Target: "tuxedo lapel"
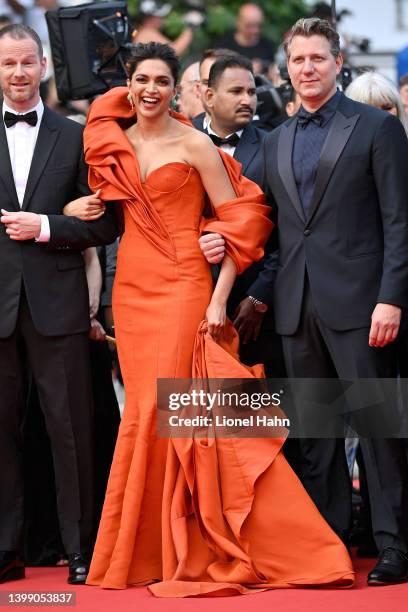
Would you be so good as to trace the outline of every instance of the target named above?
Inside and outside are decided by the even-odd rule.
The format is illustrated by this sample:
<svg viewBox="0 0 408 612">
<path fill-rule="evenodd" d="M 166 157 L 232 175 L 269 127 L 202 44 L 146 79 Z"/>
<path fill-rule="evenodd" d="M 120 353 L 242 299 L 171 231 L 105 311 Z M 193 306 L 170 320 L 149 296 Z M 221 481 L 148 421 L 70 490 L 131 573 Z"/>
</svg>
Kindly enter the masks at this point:
<svg viewBox="0 0 408 612">
<path fill-rule="evenodd" d="M 259 137 L 252 125 L 247 125 L 244 129 L 234 153 L 234 158 L 242 164 L 242 172 L 245 176 L 248 167 L 256 154 L 259 150 L 260 146 Z"/>
<path fill-rule="evenodd" d="M 31 197 L 42 174 L 45 166 L 51 154 L 59 135 L 59 131 L 53 117 L 51 112 L 45 107 L 35 147 L 22 206 L 22 210 L 27 210 Z"/>
<path fill-rule="evenodd" d="M 293 172 L 292 159 L 293 144 L 297 125 L 297 120 L 293 120 L 289 123 L 283 124 L 280 131 L 278 145 L 278 171 L 282 181 L 291 201 L 302 221 L 305 222 L 305 218 Z"/>
<path fill-rule="evenodd" d="M 14 209 L 18 212 L 20 210 L 12 169 L 6 134 L 6 129 L 2 118 L 1 117 L 0 126 L 0 178 L 9 194 L 12 200 Z"/>
<path fill-rule="evenodd" d="M 317 171 L 315 187 L 309 211 L 309 215 L 307 223 L 310 223 L 320 203 L 337 162 L 344 148 L 350 137 L 360 115 L 358 113 L 348 117 L 343 114 L 339 108 L 334 117 L 333 122 L 328 134 L 322 150 Z"/>
</svg>

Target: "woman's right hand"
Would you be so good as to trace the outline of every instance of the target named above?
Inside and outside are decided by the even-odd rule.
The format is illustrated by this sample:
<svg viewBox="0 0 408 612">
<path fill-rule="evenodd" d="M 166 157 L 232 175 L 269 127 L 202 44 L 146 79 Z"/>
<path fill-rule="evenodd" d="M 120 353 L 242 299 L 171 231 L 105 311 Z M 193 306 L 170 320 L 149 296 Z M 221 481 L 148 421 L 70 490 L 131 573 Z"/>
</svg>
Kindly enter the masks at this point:
<svg viewBox="0 0 408 612">
<path fill-rule="evenodd" d="M 85 221 L 91 221 L 99 219 L 104 214 L 106 207 L 105 205 L 99 197 L 101 189 L 99 189 L 96 193 L 81 197 L 68 203 L 63 210 L 64 215 L 69 216 L 74 216 Z"/>
<path fill-rule="evenodd" d="M 224 327 L 226 323 L 226 302 L 213 298 L 210 303 L 207 309 L 206 314 L 206 318 L 208 325 L 208 331 L 215 341 L 217 340 L 221 334 Z"/>
</svg>

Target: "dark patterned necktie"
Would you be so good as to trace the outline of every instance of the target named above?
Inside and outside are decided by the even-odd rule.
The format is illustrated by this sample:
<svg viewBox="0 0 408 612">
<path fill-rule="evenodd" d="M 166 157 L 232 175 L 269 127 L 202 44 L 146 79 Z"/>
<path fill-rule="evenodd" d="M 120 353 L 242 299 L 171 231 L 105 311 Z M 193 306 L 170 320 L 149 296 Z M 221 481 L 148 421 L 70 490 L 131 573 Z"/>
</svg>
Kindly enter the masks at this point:
<svg viewBox="0 0 408 612">
<path fill-rule="evenodd" d="M 232 147 L 236 147 L 240 139 L 238 135 L 235 133 L 226 138 L 222 138 L 218 136 L 215 134 L 209 134 L 210 137 L 216 146 L 220 147 L 223 145 L 228 145 Z"/>
<path fill-rule="evenodd" d="M 321 127 L 323 122 L 323 116 L 317 112 L 313 113 L 308 113 L 310 112 L 299 110 L 297 121 L 299 126 L 303 129 L 311 122 L 312 122 Z"/>
<path fill-rule="evenodd" d="M 4 115 L 4 122 L 7 128 L 14 126 L 18 122 L 22 121 L 27 123 L 32 126 L 36 125 L 38 120 L 37 113 L 35 110 L 28 113 L 19 115 L 6 111 Z"/>
</svg>

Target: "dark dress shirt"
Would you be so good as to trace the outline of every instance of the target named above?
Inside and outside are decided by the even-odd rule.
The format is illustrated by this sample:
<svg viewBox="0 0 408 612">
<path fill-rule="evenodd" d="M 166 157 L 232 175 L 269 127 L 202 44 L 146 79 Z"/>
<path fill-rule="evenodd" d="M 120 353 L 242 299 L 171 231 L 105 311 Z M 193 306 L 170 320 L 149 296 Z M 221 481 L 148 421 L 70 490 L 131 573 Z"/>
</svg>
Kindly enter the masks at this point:
<svg viewBox="0 0 408 612">
<path fill-rule="evenodd" d="M 333 118 L 336 112 L 341 95 L 339 90 L 319 109 L 314 113 L 308 113 L 302 106 L 299 110 L 298 115 L 298 123 L 295 135 L 292 158 L 293 171 L 306 220 L 307 219 L 310 205 L 314 191 L 317 170 L 322 149 L 332 123 Z"/>
</svg>

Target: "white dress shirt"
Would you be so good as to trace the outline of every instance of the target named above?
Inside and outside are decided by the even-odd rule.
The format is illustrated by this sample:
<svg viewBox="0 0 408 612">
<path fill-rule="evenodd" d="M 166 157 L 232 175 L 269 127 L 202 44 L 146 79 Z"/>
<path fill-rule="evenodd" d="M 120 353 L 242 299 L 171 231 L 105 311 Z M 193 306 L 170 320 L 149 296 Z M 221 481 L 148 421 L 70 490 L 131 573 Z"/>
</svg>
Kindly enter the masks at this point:
<svg viewBox="0 0 408 612">
<path fill-rule="evenodd" d="M 34 151 L 44 111 L 44 106 L 41 98 L 37 105 L 25 112 L 37 111 L 38 120 L 36 125 L 32 126 L 25 122 L 21 121 L 17 122 L 14 126 L 5 128 L 13 176 L 19 204 L 21 209 L 23 202 Z M 41 230 L 40 235 L 36 240 L 41 242 L 49 240 L 50 233 L 48 217 L 45 215 L 40 215 L 41 221 Z M 6 111 L 16 114 L 27 114 L 17 112 L 3 101 L 3 119 Z"/>
<path fill-rule="evenodd" d="M 233 157 L 236 147 L 237 146 L 226 145 L 228 144 L 223 144 L 220 148 L 231 156 Z M 203 121 L 203 126 L 207 131 L 208 134 L 212 134 L 217 136 L 220 137 L 211 127 L 211 121 L 205 121 L 206 126 Z M 243 129 L 240 130 L 232 133 L 236 133 L 239 138 L 241 138 L 243 131 Z M 233 134 L 229 134 L 229 135 L 225 137 L 227 138 Z"/>
</svg>

